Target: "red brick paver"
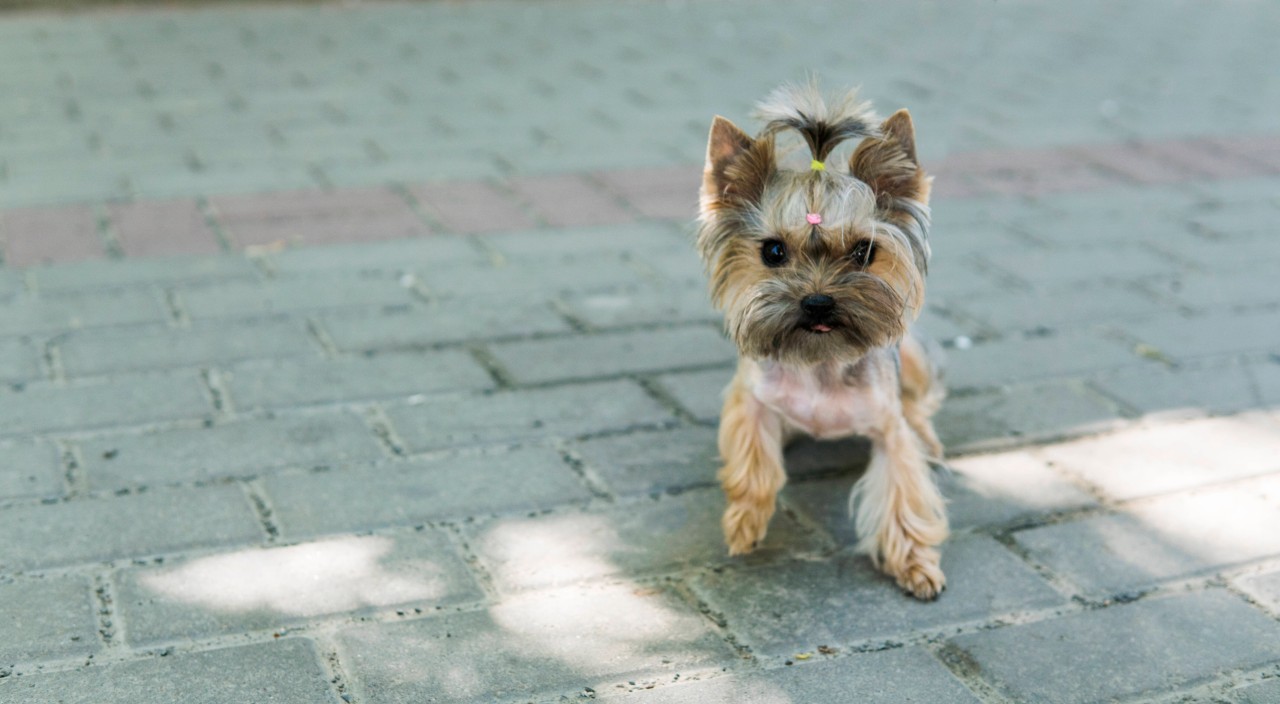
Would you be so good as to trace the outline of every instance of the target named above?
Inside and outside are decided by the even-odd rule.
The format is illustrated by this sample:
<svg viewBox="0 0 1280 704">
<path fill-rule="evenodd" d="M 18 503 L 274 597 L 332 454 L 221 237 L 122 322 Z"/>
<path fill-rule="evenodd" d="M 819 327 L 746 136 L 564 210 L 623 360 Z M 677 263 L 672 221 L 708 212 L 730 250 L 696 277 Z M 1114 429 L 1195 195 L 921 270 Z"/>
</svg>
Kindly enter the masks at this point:
<svg viewBox="0 0 1280 704">
<path fill-rule="evenodd" d="M 536 226 L 533 218 L 514 198 L 491 184 L 483 182 L 460 182 L 423 185 L 410 188 L 410 192 L 424 209 L 450 231 L 460 233 L 473 234 L 530 229 Z"/>
<path fill-rule="evenodd" d="M 221 248 L 194 199 L 165 201 L 147 201 L 109 206 L 108 211 L 113 230 L 123 252 L 130 256 L 143 256 L 216 253 Z"/>
<path fill-rule="evenodd" d="M 3 237 L 5 263 L 10 266 L 27 266 L 44 263 L 73 261 L 104 257 L 105 252 L 98 230 L 97 218 L 92 207 L 81 205 L 15 209 L 0 212 L 0 237 Z"/>
<path fill-rule="evenodd" d="M 580 175 L 579 174 L 536 176 L 518 178 L 511 181 L 512 189 L 531 204 L 536 212 L 551 226 L 562 227 L 604 225 L 630 222 L 635 218 L 610 195 Z"/>
</svg>

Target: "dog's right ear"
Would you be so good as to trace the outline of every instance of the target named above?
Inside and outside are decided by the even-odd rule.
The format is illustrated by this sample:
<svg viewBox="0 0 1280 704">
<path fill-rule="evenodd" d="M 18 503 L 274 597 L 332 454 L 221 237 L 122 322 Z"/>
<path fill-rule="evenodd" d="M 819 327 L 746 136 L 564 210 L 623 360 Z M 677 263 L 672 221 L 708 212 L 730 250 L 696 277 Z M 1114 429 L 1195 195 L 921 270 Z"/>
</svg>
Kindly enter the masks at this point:
<svg viewBox="0 0 1280 704">
<path fill-rule="evenodd" d="M 724 117 L 716 116 L 713 121 L 709 136 L 703 182 L 703 207 L 712 208 L 724 205 L 758 201 L 763 192 L 765 183 L 773 166 L 772 138 L 754 140 Z"/>
</svg>

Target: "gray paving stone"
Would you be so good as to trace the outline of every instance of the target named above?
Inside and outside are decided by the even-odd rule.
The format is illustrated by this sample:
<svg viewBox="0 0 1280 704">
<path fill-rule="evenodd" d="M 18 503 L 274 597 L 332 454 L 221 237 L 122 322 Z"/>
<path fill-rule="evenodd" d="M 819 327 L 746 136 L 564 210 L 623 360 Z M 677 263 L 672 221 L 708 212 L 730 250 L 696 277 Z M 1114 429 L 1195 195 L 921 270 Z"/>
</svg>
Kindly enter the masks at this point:
<svg viewBox="0 0 1280 704">
<path fill-rule="evenodd" d="M 1231 417 L 1202 419 L 1127 429 L 1117 433 L 1044 447 L 1037 454 L 1049 462 L 1088 481 L 1115 499 L 1126 499 L 1192 488 L 1270 472 L 1280 472 L 1280 423 L 1265 414 L 1245 414 Z"/>
<path fill-rule="evenodd" d="M 163 322 L 167 317 L 159 295 L 152 291 L 131 290 L 53 298 L 21 299 L 0 305 L 0 328 L 8 334 L 46 333 L 105 326 Z"/>
<path fill-rule="evenodd" d="M 189 702 L 193 704 L 216 704 L 251 701 L 266 704 L 301 704 L 336 703 L 340 701 L 331 691 L 312 645 L 303 639 L 285 638 L 273 642 L 134 660 L 109 665 L 87 667 L 66 672 L 50 672 L 11 677 L 0 685 L 0 702 L 58 702 L 62 704 L 88 704 L 111 701 L 126 701 L 141 704 L 169 704 L 173 702 Z"/>
<path fill-rule="evenodd" d="M 1271 407 L 1280 406 L 1280 357 L 1271 357 L 1266 361 L 1248 367 L 1248 371 L 1256 385 L 1260 401 L 1264 406 Z"/>
<path fill-rule="evenodd" d="M 615 252 L 606 254 L 593 253 L 538 262 L 525 259 L 512 259 L 500 266 L 438 268 L 420 272 L 426 288 L 434 294 L 445 297 L 483 296 L 515 301 L 581 292 L 606 291 L 652 283 L 641 269 L 624 253 Z"/>
<path fill-rule="evenodd" d="M 1022 441 L 1078 435 L 1106 429 L 1120 419 L 1113 409 L 1091 395 L 1076 382 L 1061 382 L 1030 386 L 1020 386 L 1006 391 L 951 398 L 946 401 L 934 419 L 935 427 L 943 443 L 951 451 L 968 449 L 1016 439 Z"/>
<path fill-rule="evenodd" d="M 947 384 L 950 389 L 986 388 L 1056 377 L 1079 376 L 1087 372 L 1113 367 L 1138 366 L 1147 363 L 1120 343 L 1106 339 L 1095 333 L 1082 331 L 1025 339 L 1015 337 L 978 345 L 963 350 L 955 349 L 948 351 Z"/>
<path fill-rule="evenodd" d="M 1273 612 L 1280 613 L 1280 571 L 1272 571 L 1237 578 L 1233 581 L 1253 598 Z"/>
<path fill-rule="evenodd" d="M 672 286 L 668 287 L 649 287 L 608 292 L 586 293 L 568 296 L 564 299 L 566 307 L 577 317 L 599 327 L 617 327 L 640 324 L 662 324 L 688 322 L 704 322 L 719 323 L 723 316 L 711 306 L 705 287 L 691 286 Z"/>
<path fill-rule="evenodd" d="M 193 319 L 249 316 L 340 308 L 372 308 L 409 304 L 412 300 L 412 293 L 394 276 L 353 276 L 331 272 L 322 277 L 297 277 L 279 278 L 264 282 L 229 282 L 177 289 L 184 307 Z"/>
<path fill-rule="evenodd" d="M 548 302 L 534 298 L 476 300 L 463 297 L 437 301 L 428 306 L 421 306 L 358 316 L 333 314 L 320 316 L 321 323 L 337 347 L 344 351 L 356 351 L 415 348 L 437 344 L 570 331 L 568 323 L 552 309 Z"/>
<path fill-rule="evenodd" d="M 291 249 L 272 254 L 269 259 L 271 268 L 284 277 L 321 274 L 336 275 L 346 272 L 400 274 L 417 270 L 430 271 L 457 265 L 480 266 L 488 261 L 479 248 L 465 237 L 431 237 L 430 238 L 369 242 Z"/>
<path fill-rule="evenodd" d="M 1280 554 L 1280 520 L 1271 501 L 1263 499 L 1260 488 L 1244 486 L 1172 496 L 1128 506 L 1122 511 L 1017 532 L 1014 538 L 1035 559 L 1094 595 L 1105 596 L 1143 588 L 1162 582 L 1204 574 Z"/>
<path fill-rule="evenodd" d="M 715 665 L 733 656 L 727 645 L 711 634 L 697 614 L 665 590 L 620 585 L 562 589 L 509 599 L 487 611 L 387 624 L 357 626 L 338 633 L 341 656 L 361 701 L 420 701 L 433 697 L 461 703 L 555 698 L 559 694 L 570 695 L 589 687 L 600 693 L 629 681 L 663 678 Z"/>
<path fill-rule="evenodd" d="M 736 358 L 736 349 L 716 331 L 708 327 L 683 328 L 624 332 L 496 344 L 489 347 L 496 358 L 518 381 L 534 383 L 568 379 L 600 377 L 628 373 L 647 372 L 731 362 Z"/>
<path fill-rule="evenodd" d="M 328 533 L 417 524 L 437 520 L 453 520 L 495 513 L 538 510 L 585 500 L 591 495 L 557 453 L 549 449 L 531 448 L 510 453 L 415 461 L 372 467 L 359 467 L 311 474 L 268 477 L 264 482 L 271 499 L 281 535 L 292 538 Z"/>
<path fill-rule="evenodd" d="M 923 603 L 903 594 L 890 579 L 874 570 L 865 556 L 840 553 L 827 560 L 771 565 L 755 569 L 727 569 L 707 574 L 692 581 L 694 590 L 727 624 L 727 628 L 758 655 L 779 659 L 800 652 L 813 652 L 818 646 L 841 647 L 851 643 L 891 640 L 917 630 L 987 622 L 1010 614 L 1059 605 L 1064 599 L 1047 585 L 1031 569 L 989 537 L 963 535 L 942 546 L 942 566 L 947 575 L 947 589 L 936 602 Z"/>
<path fill-rule="evenodd" d="M 1161 366 L 1128 367 L 1099 373 L 1090 380 L 1096 388 L 1145 414 L 1199 415 L 1238 412 L 1254 407 L 1257 403 L 1253 391 L 1250 370 L 1243 366 L 1233 364 L 1171 369 Z"/>
<path fill-rule="evenodd" d="M 61 496 L 65 490 L 59 478 L 61 466 L 57 452 L 54 447 L 42 443 L 20 442 L 0 446 L 0 500 L 12 498 L 30 497 L 51 498 Z"/>
<path fill-rule="evenodd" d="M 1083 283 L 1093 284 L 1099 280 L 1114 281 L 1129 281 L 1140 277 L 1176 273 L 1187 268 L 1160 256 L 1149 248 L 1115 245 L 1107 257 L 1099 257 L 1096 252 L 1081 248 L 1065 251 L 1038 249 L 993 251 L 983 252 L 982 258 L 1000 270 L 1030 284 L 1037 289 L 1048 290 Z"/>
<path fill-rule="evenodd" d="M 93 330 L 80 331 L 63 336 L 58 343 L 67 375 L 89 375 L 172 367 L 227 363 L 250 359 L 277 357 L 319 356 L 318 346 L 308 338 L 304 325 L 297 320 L 268 319 L 251 321 L 195 323 L 189 328 L 154 327 Z"/>
<path fill-rule="evenodd" d="M 1230 701 L 1234 704 L 1280 704 L 1280 680 L 1275 679 L 1243 688 L 1234 692 Z"/>
<path fill-rule="evenodd" d="M 719 488 L 689 491 L 674 497 L 648 498 L 603 510 L 534 517 L 513 517 L 463 527 L 471 537 L 469 542 L 501 590 L 511 593 L 618 575 L 641 576 L 720 562 L 728 559 L 720 523 L 725 504 Z M 782 554 L 809 552 L 822 547 L 812 534 L 781 513 L 773 518 L 768 535 L 751 559 L 758 562 Z"/>
<path fill-rule="evenodd" d="M 1260 311 L 1227 315 L 1217 314 L 1192 317 L 1180 316 L 1164 316 L 1126 327 L 1124 331 L 1126 335 L 1136 339 L 1175 360 L 1183 360 L 1209 356 L 1258 352 L 1280 349 L 1280 312 Z"/>
<path fill-rule="evenodd" d="M 389 407 L 386 414 L 412 450 L 544 440 L 551 437 L 565 437 L 597 432 L 663 425 L 671 420 L 670 414 L 634 384 L 622 380 L 535 390 L 495 392 L 491 394 L 448 399 L 428 398 L 417 404 Z"/>
<path fill-rule="evenodd" d="M 897 704 L 903 702 L 953 702 L 957 704 L 980 701 L 959 682 L 943 665 L 921 648 L 910 647 L 813 662 L 797 662 L 794 666 L 776 670 L 727 675 L 709 680 L 672 685 L 612 696 L 606 691 L 603 701 L 681 704 L 689 702 L 704 704 L 782 704 L 790 702 L 844 702 L 856 692 L 857 702 L 868 704 Z"/>
<path fill-rule="evenodd" d="M 440 531 L 430 530 L 375 536 L 343 536 L 280 547 L 252 547 L 179 561 L 166 561 L 163 566 L 127 569 L 115 575 L 117 610 L 126 623 L 129 643 L 142 645 L 297 626 L 316 618 L 342 614 L 360 614 L 397 607 L 425 611 L 483 599 L 483 595 L 463 562 Z"/>
<path fill-rule="evenodd" d="M 85 478 L 90 488 L 102 490 L 252 476 L 283 467 L 326 467 L 381 458 L 384 454 L 372 432 L 361 418 L 352 413 L 338 412 L 246 420 L 195 429 L 173 429 L 144 434 L 94 438 L 80 443 Z"/>
<path fill-rule="evenodd" d="M 7 605 L 5 637 L 0 644 L 0 662 L 11 663 L 84 656 L 98 651 L 101 647 L 97 635 L 96 606 L 91 596 L 89 580 L 79 576 L 59 576 L 0 582 L 0 600 Z"/>
<path fill-rule="evenodd" d="M 192 283 L 222 280 L 252 280 L 258 277 L 255 267 L 247 260 L 238 256 L 200 256 L 194 257 L 130 258 L 123 260 L 101 261 L 61 264 L 54 266 L 31 269 L 37 290 L 44 294 L 80 292 L 114 288 L 136 288 L 161 284 Z"/>
<path fill-rule="evenodd" d="M 1074 287 L 1063 290 L 980 296 L 968 296 L 947 302 L 948 308 L 954 308 L 985 323 L 989 327 L 1002 332 L 1019 332 L 1043 330 L 1067 330 L 1093 327 L 1105 323 L 1117 323 L 1140 322 L 1154 315 L 1174 313 L 1171 305 L 1163 304 L 1129 287 L 1103 283 L 1084 287 Z"/>
<path fill-rule="evenodd" d="M 509 260 L 542 264 L 554 262 L 582 262 L 593 258 L 623 256 L 633 258 L 676 250 L 696 260 L 697 256 L 692 252 L 690 239 L 669 225 L 648 223 L 548 229 L 533 231 L 523 228 L 518 231 L 487 235 L 481 239 Z"/>
<path fill-rule="evenodd" d="M 129 496 L 82 500 L 46 505 L 19 505 L 0 510 L 0 527 L 8 538 L 0 547 L 0 570 L 8 571 L 60 566 L 148 555 L 198 547 L 248 543 L 261 538 L 261 530 L 246 498 L 237 486 L 218 486 L 199 489 L 162 489 Z"/>
<path fill-rule="evenodd" d="M 494 385 L 490 375 L 465 351 L 437 350 L 421 352 L 377 354 L 326 360 L 309 359 L 243 365 L 223 375 L 237 408 L 268 408 L 330 402 L 351 402 L 377 398 L 404 397 L 433 392 L 488 389 Z"/>
<path fill-rule="evenodd" d="M 140 376 L 127 375 L 108 380 L 62 386 L 51 384 L 30 384 L 21 391 L 0 395 L 0 434 L 13 435 L 134 425 L 154 422 L 204 417 L 212 411 L 195 373 Z"/>
<path fill-rule="evenodd" d="M 735 373 L 732 368 L 667 374 L 657 377 L 658 384 L 685 409 L 700 421 L 711 423 L 717 422 L 723 406 L 724 392 Z"/>
<path fill-rule="evenodd" d="M 21 339 L 0 339 L 0 382 L 12 383 L 40 377 L 41 373 L 38 354 L 35 347 L 30 341 Z"/>
<path fill-rule="evenodd" d="M 960 636 L 952 641 L 978 663 L 982 676 L 1015 700 L 1060 703 L 1109 701 L 1142 693 L 1162 692 L 1238 668 L 1261 665 L 1280 657 L 1280 625 L 1221 589 L 1201 593 L 1149 600 L 1070 615 L 1057 619 Z"/>
<path fill-rule="evenodd" d="M 586 440 L 571 445 L 572 451 L 616 494 L 649 494 L 674 491 L 715 482 L 715 473 L 719 466 L 715 430 L 703 428 L 678 428 L 659 432 L 645 432 Z"/>
</svg>

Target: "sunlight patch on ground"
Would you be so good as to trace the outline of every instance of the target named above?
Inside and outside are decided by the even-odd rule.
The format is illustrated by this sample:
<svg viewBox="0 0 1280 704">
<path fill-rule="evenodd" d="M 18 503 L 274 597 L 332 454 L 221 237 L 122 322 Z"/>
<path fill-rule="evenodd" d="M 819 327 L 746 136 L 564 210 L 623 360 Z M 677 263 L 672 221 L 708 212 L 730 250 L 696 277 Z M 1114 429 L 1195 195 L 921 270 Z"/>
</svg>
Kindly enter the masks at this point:
<svg viewBox="0 0 1280 704">
<path fill-rule="evenodd" d="M 396 546 L 392 537 L 343 537 L 278 548 L 254 548 L 196 559 L 176 567 L 143 576 L 142 585 L 169 599 L 219 611 L 236 612 L 265 609 L 292 615 L 313 615 L 351 610 L 372 605 L 383 605 L 438 598 L 445 589 L 434 565 L 424 561 L 390 570 L 380 563 Z"/>
</svg>

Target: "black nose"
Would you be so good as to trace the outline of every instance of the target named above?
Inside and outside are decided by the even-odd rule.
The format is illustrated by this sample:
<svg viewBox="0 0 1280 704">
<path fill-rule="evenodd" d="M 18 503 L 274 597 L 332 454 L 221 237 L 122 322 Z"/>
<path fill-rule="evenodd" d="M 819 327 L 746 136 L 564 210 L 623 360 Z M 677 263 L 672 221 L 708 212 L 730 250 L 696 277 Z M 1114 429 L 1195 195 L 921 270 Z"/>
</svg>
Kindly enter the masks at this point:
<svg viewBox="0 0 1280 704">
<path fill-rule="evenodd" d="M 822 317 L 827 315 L 834 309 L 835 303 L 834 299 L 830 296 L 821 294 L 814 294 L 805 297 L 800 303 L 802 310 L 810 316 L 817 317 Z"/>
</svg>

